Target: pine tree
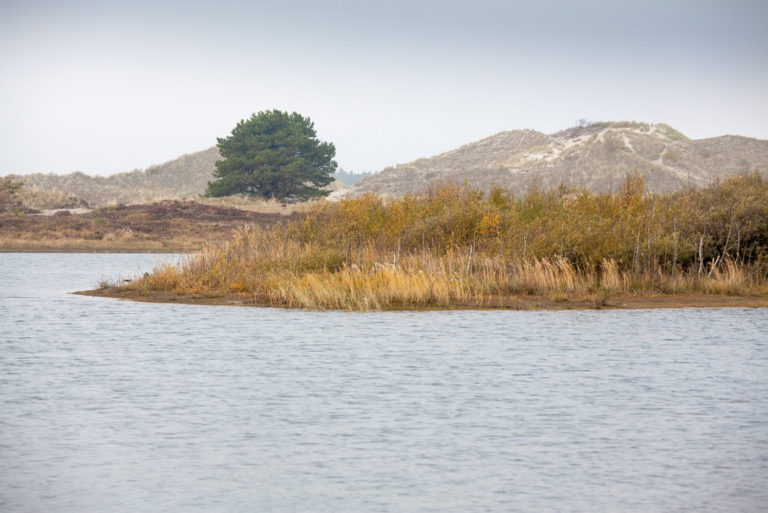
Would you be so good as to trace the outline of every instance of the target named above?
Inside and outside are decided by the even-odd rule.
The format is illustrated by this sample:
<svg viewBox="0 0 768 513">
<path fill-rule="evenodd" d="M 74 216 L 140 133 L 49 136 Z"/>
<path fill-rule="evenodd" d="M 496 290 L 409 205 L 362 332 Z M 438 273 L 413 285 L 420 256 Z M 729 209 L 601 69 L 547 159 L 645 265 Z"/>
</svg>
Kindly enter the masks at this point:
<svg viewBox="0 0 768 513">
<path fill-rule="evenodd" d="M 332 175 L 338 164 L 334 161 L 335 147 L 332 143 L 318 141 L 312 120 L 295 112 L 290 114 L 277 110 L 254 113 L 250 119 L 240 121 L 227 138 L 217 138 L 219 151 L 224 160 L 216 161 L 215 180 L 209 183 L 205 196 L 214 197 L 238 194 L 276 199 L 286 202 L 301 201 L 329 194 L 323 188 L 333 181 Z"/>
</svg>

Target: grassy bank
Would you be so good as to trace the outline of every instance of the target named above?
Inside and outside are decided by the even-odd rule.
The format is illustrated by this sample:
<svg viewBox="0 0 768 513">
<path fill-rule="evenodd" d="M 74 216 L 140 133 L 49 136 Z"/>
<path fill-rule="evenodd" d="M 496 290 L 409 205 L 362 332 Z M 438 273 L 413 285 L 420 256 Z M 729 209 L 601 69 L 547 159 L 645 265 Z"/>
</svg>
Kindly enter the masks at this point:
<svg viewBox="0 0 768 513">
<path fill-rule="evenodd" d="M 500 189 L 484 195 L 470 188 L 447 185 L 436 187 L 424 194 L 385 202 L 374 196 L 314 206 L 305 217 L 267 227 L 244 227 L 230 242 L 208 247 L 179 266 L 160 266 L 150 275 L 121 287 L 105 287 L 101 294 L 150 299 L 205 301 L 223 300 L 258 305 L 359 310 L 468 307 L 606 306 L 641 297 L 743 297 L 759 305 L 768 295 L 768 184 L 757 174 L 736 178 L 704 190 L 668 195 L 646 195 L 640 178 L 628 175 L 619 194 L 594 194 L 562 188 L 549 191 L 533 190 L 519 199 Z"/>
<path fill-rule="evenodd" d="M 246 224 L 268 227 L 290 216 L 279 213 L 256 212 L 195 202 L 167 201 L 158 203 L 141 205 L 120 205 L 96 209 L 84 214 L 72 215 L 65 211 L 51 216 L 27 214 L 0 214 L 0 251 L 13 252 L 186 252 L 199 251 L 208 244 L 229 240 L 235 230 Z"/>
</svg>

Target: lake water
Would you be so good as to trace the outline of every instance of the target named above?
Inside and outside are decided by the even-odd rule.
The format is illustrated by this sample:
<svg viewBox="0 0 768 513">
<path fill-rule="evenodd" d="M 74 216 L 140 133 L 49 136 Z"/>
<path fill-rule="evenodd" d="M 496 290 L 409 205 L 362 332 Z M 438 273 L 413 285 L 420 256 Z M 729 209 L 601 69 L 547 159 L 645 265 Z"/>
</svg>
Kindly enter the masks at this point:
<svg viewBox="0 0 768 513">
<path fill-rule="evenodd" d="M 67 292 L 95 287 L 101 276 L 126 276 L 152 269 L 157 255 L 41 254 L 0 254 L 0 512 L 481 512 L 755 512 L 768 510 L 768 309 L 707 309 L 551 312 L 471 311 L 366 313 L 296 311 L 279 309 L 152 304 L 76 296 Z"/>
</svg>

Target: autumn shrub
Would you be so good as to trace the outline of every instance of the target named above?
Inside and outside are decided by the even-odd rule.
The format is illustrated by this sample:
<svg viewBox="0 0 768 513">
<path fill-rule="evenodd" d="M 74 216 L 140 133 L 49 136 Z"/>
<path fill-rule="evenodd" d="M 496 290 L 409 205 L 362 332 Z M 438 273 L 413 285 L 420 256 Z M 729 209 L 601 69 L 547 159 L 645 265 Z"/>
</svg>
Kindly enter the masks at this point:
<svg viewBox="0 0 768 513">
<path fill-rule="evenodd" d="M 162 267 L 150 277 L 129 286 L 191 294 L 242 294 L 259 303 L 306 307 L 365 309 L 493 303 L 515 294 L 586 298 L 625 293 L 674 293 L 767 294 L 768 261 L 768 184 L 759 174 L 737 177 L 702 190 L 666 195 L 647 195 L 639 175 L 628 175 L 617 194 L 598 194 L 561 187 L 551 190 L 531 189 L 526 196 L 516 197 L 510 192 L 494 188 L 487 196 L 469 187 L 450 184 L 435 185 L 425 193 L 386 201 L 373 195 L 313 206 L 302 218 L 265 228 L 245 228 L 226 244 L 209 248 L 174 268 Z"/>
</svg>

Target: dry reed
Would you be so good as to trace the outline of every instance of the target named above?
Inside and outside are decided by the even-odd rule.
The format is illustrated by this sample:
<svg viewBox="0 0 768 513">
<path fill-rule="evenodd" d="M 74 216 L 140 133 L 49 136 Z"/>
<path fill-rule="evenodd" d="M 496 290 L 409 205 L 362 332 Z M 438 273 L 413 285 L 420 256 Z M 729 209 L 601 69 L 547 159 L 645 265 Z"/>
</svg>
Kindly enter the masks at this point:
<svg viewBox="0 0 768 513">
<path fill-rule="evenodd" d="M 178 265 L 160 265 L 151 276 L 131 282 L 126 288 L 137 294 L 167 293 L 193 297 L 219 297 L 233 294 L 256 304 L 306 308 L 362 310 L 443 307 L 513 307 L 517 297 L 540 297 L 550 301 L 593 301 L 598 305 L 611 296 L 669 294 L 768 295 L 766 230 L 754 221 L 756 214 L 768 220 L 767 186 L 759 176 L 745 177 L 741 185 L 727 182 L 700 196 L 645 197 L 642 193 L 642 182 L 629 176 L 621 194 L 592 195 L 561 190 L 547 193 L 536 191 L 517 201 L 504 191 L 494 191 L 487 199 L 472 189 L 449 186 L 438 188 L 423 196 L 411 196 L 385 204 L 373 196 L 332 204 L 320 203 L 304 217 L 281 226 L 243 228 L 231 241 L 207 248 Z M 707 198 L 720 201 L 715 209 L 706 203 Z"/>
<path fill-rule="evenodd" d="M 368 248 L 361 253 L 369 257 L 358 264 L 343 263 L 337 269 L 333 254 L 320 253 L 310 245 L 277 239 L 273 233 L 260 229 L 245 229 L 233 240 L 217 248 L 211 247 L 176 264 L 163 263 L 150 275 L 126 285 L 126 289 L 145 294 L 161 292 L 194 297 L 217 297 L 235 294 L 256 304 L 317 309 L 372 310 L 405 308 L 456 307 L 492 307 L 509 306 L 517 296 L 541 296 L 555 301 L 576 300 L 595 300 L 621 294 L 697 293 L 716 294 L 768 294 L 765 282 L 731 259 L 702 277 L 692 273 L 645 272 L 638 274 L 620 270 L 614 260 L 604 260 L 598 270 L 576 268 L 569 260 L 561 256 L 550 258 L 504 258 L 498 255 L 473 254 L 451 251 L 442 255 L 427 251 L 402 255 L 397 264 Z"/>
</svg>

